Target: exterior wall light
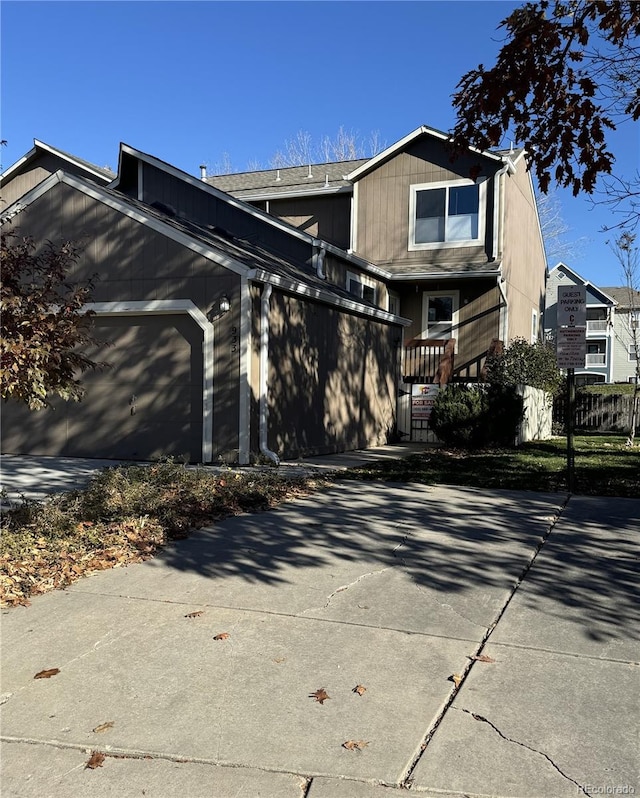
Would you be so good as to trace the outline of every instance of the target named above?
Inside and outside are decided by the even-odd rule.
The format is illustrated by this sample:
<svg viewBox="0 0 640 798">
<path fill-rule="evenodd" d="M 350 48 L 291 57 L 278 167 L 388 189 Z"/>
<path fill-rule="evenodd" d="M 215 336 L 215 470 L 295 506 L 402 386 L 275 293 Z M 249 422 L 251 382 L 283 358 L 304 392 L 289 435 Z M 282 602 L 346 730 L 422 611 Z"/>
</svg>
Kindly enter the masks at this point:
<svg viewBox="0 0 640 798">
<path fill-rule="evenodd" d="M 226 314 L 231 309 L 231 303 L 229 297 L 224 293 L 220 298 L 217 303 L 214 303 L 206 315 L 208 320 L 213 323 Z"/>
</svg>

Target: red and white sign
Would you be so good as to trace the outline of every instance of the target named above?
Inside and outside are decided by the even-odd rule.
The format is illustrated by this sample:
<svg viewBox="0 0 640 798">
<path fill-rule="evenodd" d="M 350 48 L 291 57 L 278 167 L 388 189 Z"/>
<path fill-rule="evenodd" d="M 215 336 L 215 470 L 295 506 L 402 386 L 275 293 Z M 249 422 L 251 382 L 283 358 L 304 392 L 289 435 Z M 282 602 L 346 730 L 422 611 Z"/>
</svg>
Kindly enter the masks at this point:
<svg viewBox="0 0 640 798">
<path fill-rule="evenodd" d="M 423 385 L 417 384 L 412 385 L 411 412 L 413 420 L 428 420 L 432 410 L 440 388 L 440 385 L 430 384 Z"/>
</svg>

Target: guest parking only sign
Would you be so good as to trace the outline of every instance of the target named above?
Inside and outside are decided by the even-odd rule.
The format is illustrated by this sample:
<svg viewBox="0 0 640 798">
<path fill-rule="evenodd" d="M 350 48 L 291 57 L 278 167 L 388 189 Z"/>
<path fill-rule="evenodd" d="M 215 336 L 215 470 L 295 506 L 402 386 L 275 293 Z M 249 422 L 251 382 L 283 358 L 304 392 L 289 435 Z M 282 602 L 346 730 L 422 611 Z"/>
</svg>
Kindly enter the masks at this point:
<svg viewBox="0 0 640 798">
<path fill-rule="evenodd" d="M 557 327 L 581 327 L 586 328 L 586 287 L 573 285 L 571 286 L 558 286 L 557 309 Z"/>
<path fill-rule="evenodd" d="M 584 368 L 586 359 L 586 288 L 582 286 L 559 286 L 557 300 L 557 360 L 559 369 L 567 369 Z"/>
</svg>

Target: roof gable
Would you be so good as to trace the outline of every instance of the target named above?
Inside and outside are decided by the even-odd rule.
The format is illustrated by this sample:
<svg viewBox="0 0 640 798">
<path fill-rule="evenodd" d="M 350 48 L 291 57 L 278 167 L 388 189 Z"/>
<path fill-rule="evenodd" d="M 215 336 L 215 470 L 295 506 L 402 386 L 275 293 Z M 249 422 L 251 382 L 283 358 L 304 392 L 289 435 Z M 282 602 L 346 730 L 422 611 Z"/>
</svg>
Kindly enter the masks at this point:
<svg viewBox="0 0 640 798">
<path fill-rule="evenodd" d="M 34 147 L 0 175 L 0 180 L 4 183 L 13 177 L 28 165 L 45 153 L 52 155 L 64 163 L 69 164 L 91 176 L 95 181 L 105 185 L 114 179 L 115 175 L 110 169 L 99 167 L 83 159 L 77 157 L 38 140 L 34 138 Z"/>
<path fill-rule="evenodd" d="M 355 169 L 348 175 L 348 179 L 355 182 L 388 160 L 404 150 L 411 144 L 420 138 L 427 137 L 442 142 L 451 142 L 451 135 L 423 125 L 384 150 Z M 508 156 L 489 151 L 482 151 L 469 146 L 469 151 L 493 161 L 497 163 L 510 162 Z"/>
<path fill-rule="evenodd" d="M 580 284 L 586 287 L 588 296 L 587 300 L 587 304 L 602 304 L 614 306 L 618 301 L 604 290 L 596 286 L 584 278 L 575 271 L 562 262 L 559 262 L 549 273 L 549 278 L 553 280 L 553 277 L 561 272 L 568 276 L 575 284 Z"/>
</svg>

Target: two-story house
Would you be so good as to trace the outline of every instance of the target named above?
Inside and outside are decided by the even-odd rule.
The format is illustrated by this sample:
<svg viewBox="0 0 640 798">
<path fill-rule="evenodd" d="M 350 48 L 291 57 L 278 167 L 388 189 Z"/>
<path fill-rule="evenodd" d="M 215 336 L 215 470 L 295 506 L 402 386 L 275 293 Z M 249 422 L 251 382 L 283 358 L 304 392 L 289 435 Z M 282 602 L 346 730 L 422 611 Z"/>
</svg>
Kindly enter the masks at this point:
<svg viewBox="0 0 640 798">
<path fill-rule="evenodd" d="M 370 160 L 205 179 L 191 176 L 153 156 L 122 144 L 116 177 L 41 143 L 2 176 L 3 229 L 33 236 L 37 242 L 71 239 L 85 246 L 72 278 L 81 279 L 98 273 L 93 306 L 98 345 L 91 355 L 111 363 L 110 370 L 86 375 L 87 395 L 80 405 L 53 399 L 51 410 L 36 414 L 8 404 L 3 415 L 4 451 L 146 459 L 166 453 L 196 461 L 272 459 L 363 447 L 390 440 L 397 432 L 397 397 L 400 380 L 443 381 L 442 352 L 452 356 L 455 378 L 478 379 L 492 339 L 537 338 L 544 293 L 545 261 L 533 190 L 523 152 L 470 152 L 452 160 L 445 135 L 423 126 Z"/>
<path fill-rule="evenodd" d="M 563 263 L 558 263 L 550 272 L 547 282 L 544 321 L 545 337 L 555 342 L 557 323 L 557 307 L 558 287 L 563 286 L 580 286 L 586 288 L 586 356 L 584 369 L 575 369 L 576 385 L 584 385 L 615 382 L 614 366 L 616 347 L 616 338 L 614 330 L 617 300 L 609 293 L 609 289 L 600 289 Z"/>
<path fill-rule="evenodd" d="M 332 276 L 354 294 L 411 320 L 404 341 L 455 338 L 455 378 L 477 380 L 492 339 L 508 341 L 516 337 L 538 340 L 544 300 L 546 263 L 533 187 L 524 151 L 470 152 L 453 160 L 444 133 L 422 126 L 371 159 L 304 166 L 204 178 L 207 182 L 309 233 L 344 248 L 373 265 L 361 275 L 348 273 Z M 425 376 L 433 378 L 432 367 Z"/>
</svg>

